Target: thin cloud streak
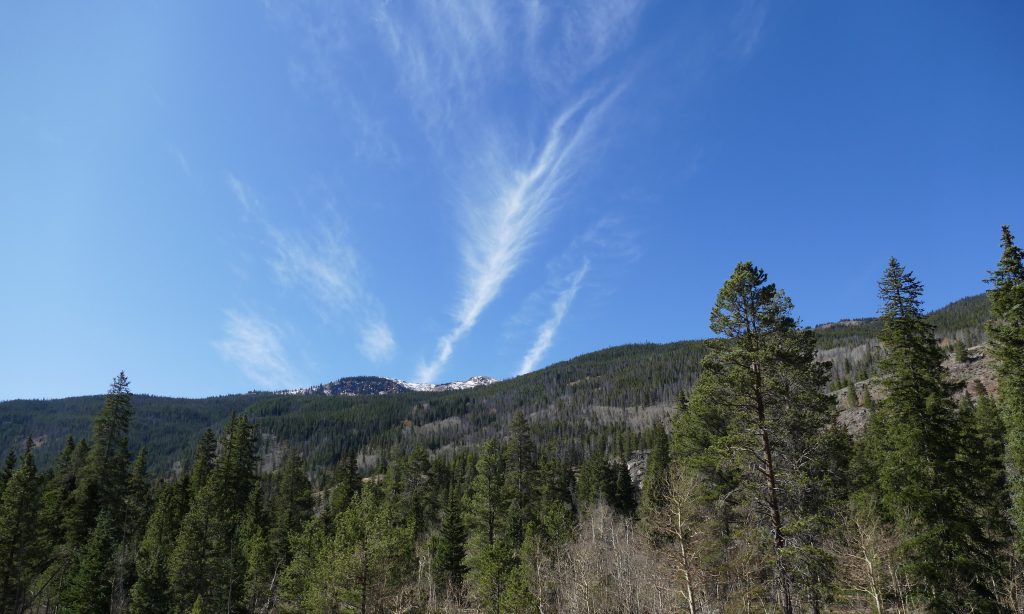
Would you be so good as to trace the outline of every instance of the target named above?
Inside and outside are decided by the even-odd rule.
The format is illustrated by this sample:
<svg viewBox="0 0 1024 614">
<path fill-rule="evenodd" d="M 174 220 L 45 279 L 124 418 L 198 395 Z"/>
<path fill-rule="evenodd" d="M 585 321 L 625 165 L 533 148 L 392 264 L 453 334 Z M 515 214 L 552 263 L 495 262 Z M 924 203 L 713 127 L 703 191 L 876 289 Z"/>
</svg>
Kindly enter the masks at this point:
<svg viewBox="0 0 1024 614">
<path fill-rule="evenodd" d="M 236 365 L 250 380 L 267 389 L 281 389 L 292 385 L 295 380 L 294 372 L 287 359 L 281 339 L 281 330 L 272 323 L 253 314 L 240 314 L 230 310 L 225 312 L 227 320 L 224 327 L 225 338 L 213 344 L 224 359 Z"/>
<path fill-rule="evenodd" d="M 394 353 L 395 343 L 390 329 L 386 323 L 382 321 L 375 321 L 368 324 L 361 333 L 362 340 L 360 346 L 360 350 L 366 357 L 375 362 L 380 362 L 387 359 Z"/>
<path fill-rule="evenodd" d="M 518 374 L 522 375 L 531 372 L 553 343 L 554 337 L 582 284 L 584 278 L 589 270 L 589 261 L 585 260 L 583 264 L 571 278 L 568 286 L 559 295 L 552 305 L 551 316 L 538 328 L 536 340 L 531 348 L 523 358 Z"/>
<path fill-rule="evenodd" d="M 561 8 L 530 2 L 521 5 L 485 0 L 470 2 L 379 3 L 370 17 L 384 49 L 390 56 L 398 72 L 400 87 L 409 99 L 428 132 L 466 123 L 481 99 L 492 94 L 492 85 L 504 74 L 521 70 L 533 89 L 561 89 L 593 70 L 630 39 L 644 3 L 640 0 L 595 0 L 576 6 Z"/>
<path fill-rule="evenodd" d="M 587 141 L 604 111 L 621 90 L 617 88 L 594 104 L 589 94 L 565 110 L 556 120 L 549 131 L 543 147 L 531 166 L 525 169 L 499 168 L 494 182 L 496 195 L 487 206 L 467 210 L 463 258 L 465 270 L 462 297 L 456 312 L 456 323 L 451 331 L 438 340 L 436 357 L 429 363 L 420 365 L 418 376 L 421 381 L 433 381 L 451 357 L 456 343 L 474 327 L 483 311 L 499 294 L 504 283 L 520 266 L 526 253 L 541 230 L 559 190 L 583 162 L 579 149 Z"/>
<path fill-rule="evenodd" d="M 360 273 L 358 257 L 352 247 L 342 242 L 343 231 L 337 228 L 329 229 L 321 228 L 312 233 L 301 234 L 284 230 L 273 225 L 263 217 L 260 205 L 248 187 L 230 172 L 227 176 L 228 187 L 249 216 L 259 221 L 273 246 L 273 255 L 268 261 L 281 285 L 302 288 L 314 301 L 323 319 L 332 320 L 339 314 L 344 314 L 361 323 L 359 350 L 372 362 L 381 362 L 392 357 L 396 345 L 390 329 L 383 316 L 383 310 L 375 297 L 365 289 Z"/>
</svg>

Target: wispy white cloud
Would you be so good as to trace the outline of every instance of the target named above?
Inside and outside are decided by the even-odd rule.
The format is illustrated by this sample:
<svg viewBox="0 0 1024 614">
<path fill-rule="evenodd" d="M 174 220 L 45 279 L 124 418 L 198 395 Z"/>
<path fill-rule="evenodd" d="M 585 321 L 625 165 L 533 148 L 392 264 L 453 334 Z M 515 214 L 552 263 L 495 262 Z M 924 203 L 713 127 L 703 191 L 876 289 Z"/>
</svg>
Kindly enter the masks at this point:
<svg viewBox="0 0 1024 614">
<path fill-rule="evenodd" d="M 632 39 L 637 21 L 645 3 L 639 0 L 593 0 L 585 3 L 569 4 L 560 7 L 535 1 L 526 3 L 526 62 L 533 80 L 558 86 L 570 84 L 602 64 L 615 52 Z"/>
<path fill-rule="evenodd" d="M 354 249 L 345 240 L 347 234 L 340 223 L 334 223 L 303 232 L 284 229 L 269 222 L 263 214 L 262 209 L 252 190 L 234 175 L 229 173 L 226 178 L 227 185 L 248 216 L 259 221 L 272 246 L 272 255 L 267 259 L 278 280 L 284 286 L 299 288 L 312 298 L 322 319 L 333 321 L 338 315 L 355 321 L 360 335 L 359 349 L 370 361 L 379 362 L 391 358 L 396 344 L 378 300 L 366 289 L 360 270 L 360 262 Z"/>
<path fill-rule="evenodd" d="M 177 163 L 179 168 L 184 175 L 188 177 L 192 177 L 192 170 L 188 159 L 178 147 L 172 145 L 168 147 L 168 153 L 174 158 Z"/>
<path fill-rule="evenodd" d="M 230 310 L 225 313 L 227 319 L 224 328 L 224 338 L 213 344 L 224 359 L 236 365 L 251 380 L 261 387 L 268 389 L 282 389 L 295 384 L 295 374 L 288 360 L 283 346 L 281 329 L 272 323 L 254 314 L 241 314 Z"/>
<path fill-rule="evenodd" d="M 522 360 L 519 371 L 520 375 L 533 371 L 538 363 L 552 344 L 556 333 L 567 313 L 570 306 L 581 286 L 584 278 L 589 270 L 589 260 L 584 260 L 583 265 L 568 279 L 568 285 L 561 291 L 551 307 L 550 317 L 538 328 L 535 342 Z"/>
<path fill-rule="evenodd" d="M 258 207 L 258 203 L 255 199 L 249 192 L 248 188 L 232 173 L 227 173 L 226 180 L 229 188 L 236 199 L 242 206 L 247 214 L 252 214 Z"/>
<path fill-rule="evenodd" d="M 736 52 L 742 58 L 749 56 L 757 46 L 768 14 L 768 6 L 766 0 L 745 0 L 739 11 L 735 15 L 733 22 L 733 27 Z"/>
<path fill-rule="evenodd" d="M 382 321 L 374 321 L 367 324 L 361 332 L 362 341 L 360 347 L 361 352 L 371 360 L 377 362 L 383 361 L 388 358 L 394 353 L 395 343 L 390 329 L 386 323 Z"/>
<path fill-rule="evenodd" d="M 454 2 L 439 0 L 417 3 L 378 3 L 371 17 L 385 51 L 389 54 L 397 72 L 400 87 L 429 132 L 438 127 L 449 128 L 476 119 L 477 109 L 490 107 L 478 103 L 494 93 L 496 87 L 512 79 L 525 79 L 524 86 L 532 89 L 564 91 L 601 64 L 630 38 L 644 2 L 640 0 L 597 0 L 573 5 L 555 6 L 533 1 L 520 4 L 489 0 Z"/>
<path fill-rule="evenodd" d="M 436 357 L 430 362 L 420 365 L 418 376 L 422 381 L 433 381 L 451 357 L 456 343 L 475 326 L 482 312 L 499 294 L 506 280 L 519 268 L 527 251 L 542 228 L 559 190 L 578 168 L 584 157 L 580 148 L 589 138 L 603 112 L 619 92 L 615 90 L 601 98 L 586 96 L 565 110 L 554 122 L 539 153 L 526 168 L 498 164 L 488 188 L 494 196 L 482 205 L 470 205 L 465 212 L 465 236 L 462 250 L 464 270 L 462 297 L 456 311 L 454 328 L 438 340 Z"/>
<path fill-rule="evenodd" d="M 321 229 L 310 231 L 310 236 L 295 232 L 287 232 L 268 225 L 267 232 L 273 243 L 274 253 L 270 263 L 280 282 L 287 286 L 295 286 L 305 289 L 327 312 L 348 311 L 359 306 L 360 302 L 369 300 L 362 288 L 355 251 L 348 245 L 340 242 L 337 233 Z"/>
</svg>

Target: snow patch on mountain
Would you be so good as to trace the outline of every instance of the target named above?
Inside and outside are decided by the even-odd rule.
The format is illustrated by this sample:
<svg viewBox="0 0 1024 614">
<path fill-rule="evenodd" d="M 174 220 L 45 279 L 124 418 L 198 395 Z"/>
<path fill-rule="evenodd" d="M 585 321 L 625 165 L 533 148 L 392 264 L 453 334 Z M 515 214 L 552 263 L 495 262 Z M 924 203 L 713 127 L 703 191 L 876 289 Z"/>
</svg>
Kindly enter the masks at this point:
<svg viewBox="0 0 1024 614">
<path fill-rule="evenodd" d="M 390 378 L 366 376 L 344 378 L 310 387 L 278 391 L 278 394 L 302 396 L 357 396 L 397 394 L 404 392 L 438 392 L 454 390 L 465 390 L 492 384 L 500 380 L 486 376 L 475 376 L 466 380 L 437 384 L 411 382 Z"/>
</svg>

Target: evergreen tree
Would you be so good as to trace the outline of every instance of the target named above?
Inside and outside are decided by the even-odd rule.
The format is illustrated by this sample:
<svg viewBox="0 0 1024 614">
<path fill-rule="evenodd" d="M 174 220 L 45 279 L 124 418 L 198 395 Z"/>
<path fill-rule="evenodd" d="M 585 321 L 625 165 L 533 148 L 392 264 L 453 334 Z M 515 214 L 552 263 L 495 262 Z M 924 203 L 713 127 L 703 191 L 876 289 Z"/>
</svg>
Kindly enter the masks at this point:
<svg viewBox="0 0 1024 614">
<path fill-rule="evenodd" d="M 504 479 L 505 468 L 499 446 L 495 441 L 491 440 L 484 445 L 476 465 L 476 476 L 473 481 L 471 506 L 474 531 L 479 535 L 486 544 L 492 544 L 502 536 L 504 514 L 507 509 L 507 500 Z"/>
<path fill-rule="evenodd" d="M 130 592 L 130 602 L 129 613 L 134 614 L 158 614 L 172 610 L 168 580 L 168 561 L 174 548 L 176 534 L 182 518 L 188 509 L 188 484 L 177 483 L 165 486 L 158 496 L 154 511 L 150 517 L 138 551 L 136 567 L 137 579 Z"/>
<path fill-rule="evenodd" d="M 276 578 L 278 570 L 284 568 L 287 551 L 287 544 L 281 545 L 281 552 L 275 552 L 264 528 L 261 489 L 257 486 L 251 493 L 239 533 L 239 539 L 245 563 L 244 585 L 245 610 L 249 612 L 267 612 L 273 610 L 277 594 Z M 274 502 L 281 496 L 279 491 Z"/>
<path fill-rule="evenodd" d="M 885 517 L 896 525 L 899 536 L 902 571 L 911 579 L 914 596 L 932 611 L 950 611 L 965 607 L 987 610 L 994 607 L 991 592 L 985 585 L 982 558 L 986 554 L 978 521 L 970 511 L 959 459 L 961 435 L 965 430 L 952 402 L 953 388 L 947 381 L 942 352 L 922 309 L 923 286 L 893 258 L 878 286 L 883 304 L 881 342 L 886 353 L 879 366 L 887 396 L 869 420 L 864 439 L 862 463 L 868 468 L 862 478 L 865 490 L 876 495 Z"/>
<path fill-rule="evenodd" d="M 797 570 L 825 557 L 819 542 L 822 511 L 812 504 L 823 500 L 812 493 L 818 486 L 812 474 L 812 461 L 822 453 L 822 438 L 834 421 L 834 406 L 824 392 L 830 366 L 815 361 L 815 340 L 812 330 L 801 329 L 792 315 L 792 302 L 771 283 L 763 271 L 748 262 L 739 264 L 721 289 L 711 314 L 711 330 L 719 336 L 706 342 L 708 351 L 689 406 L 677 420 L 679 429 L 677 453 L 686 456 L 695 454 L 684 463 L 705 477 L 710 488 L 705 498 L 727 497 L 724 507 L 742 504 L 761 519 L 762 535 L 771 544 L 764 570 L 770 572 L 777 602 L 784 613 L 794 612 L 797 593 L 807 593 L 806 586 L 795 586 Z M 808 603 L 808 609 L 816 609 L 818 604 Z"/>
<path fill-rule="evenodd" d="M 541 455 L 538 465 L 538 490 L 536 503 L 537 515 L 537 532 L 543 537 L 541 544 L 548 550 L 558 547 L 570 538 L 573 520 L 572 494 L 571 490 L 572 476 L 570 471 L 558 461 L 553 446 L 547 446 Z"/>
<path fill-rule="evenodd" d="M 606 494 L 607 501 L 620 513 L 628 516 L 633 514 L 637 505 L 634 486 L 627 464 L 617 460 L 609 470 L 610 479 L 608 484 L 609 490 Z"/>
<path fill-rule="evenodd" d="M 536 480 L 536 448 L 532 440 L 530 431 L 522 412 L 516 412 L 509 427 L 510 435 L 505 450 L 505 468 L 506 496 L 508 507 L 506 515 L 509 537 L 512 543 L 520 544 L 525 534 L 527 525 L 533 521 L 535 511 L 531 505 L 535 498 Z"/>
<path fill-rule="evenodd" d="M 8 451 L 3 471 L 0 474 L 0 494 L 2 494 L 3 490 L 15 471 L 17 463 L 17 457 L 13 449 Z"/>
<path fill-rule="evenodd" d="M 988 293 L 991 303 L 991 317 L 986 326 L 990 346 L 995 362 L 998 379 L 998 404 L 1006 434 L 1005 453 L 1011 503 L 1010 514 L 1015 527 L 1018 556 L 1024 556 L 1024 250 L 1017 246 L 1009 227 L 1003 226 L 1001 239 L 1002 253 L 996 268 L 986 281 L 992 286 Z"/>
<path fill-rule="evenodd" d="M 74 437 L 69 436 L 50 473 L 50 477 L 43 488 L 42 501 L 39 516 L 39 522 L 47 552 L 45 553 L 48 565 L 42 576 L 49 579 L 43 585 L 39 601 L 45 601 L 46 610 L 59 609 L 61 597 L 61 588 L 67 584 L 67 578 L 73 571 L 72 567 L 76 552 L 73 546 L 64 542 L 68 517 L 71 511 L 70 506 L 71 495 L 75 490 L 78 477 L 88 455 L 88 445 L 84 440 L 76 444 Z"/>
<path fill-rule="evenodd" d="M 197 445 L 194 455 L 189 479 L 190 493 L 190 499 L 194 500 L 204 485 L 213 467 L 217 449 L 217 440 L 212 430 L 208 429 L 203 432 Z"/>
<path fill-rule="evenodd" d="M 289 552 L 289 539 L 292 534 L 300 531 L 312 515 L 313 505 L 311 485 L 306 475 L 304 463 L 298 454 L 291 452 L 286 456 L 282 467 L 275 476 L 275 488 L 272 507 L 272 524 L 268 536 L 270 555 L 283 566 L 287 563 Z"/>
<path fill-rule="evenodd" d="M 115 547 L 113 559 L 110 567 L 112 576 L 111 611 L 122 612 L 128 609 L 129 590 L 136 580 L 136 557 L 152 504 L 146 451 L 142 448 L 131 466 L 125 493 L 124 515 L 120 527 L 116 532 L 119 541 Z"/>
<path fill-rule="evenodd" d="M 78 557 L 75 572 L 71 577 L 62 601 L 63 609 L 72 614 L 103 614 L 110 611 L 111 587 L 109 566 L 113 552 L 115 539 L 113 522 L 108 512 L 103 510 L 98 518 L 95 526 L 89 534 Z"/>
<path fill-rule="evenodd" d="M 968 348 L 962 340 L 957 339 L 954 343 L 953 346 L 954 359 L 959 363 L 964 363 L 968 361 L 969 357 L 968 352 Z"/>
<path fill-rule="evenodd" d="M 88 449 L 88 455 L 70 498 L 71 509 L 65 520 L 68 542 L 75 544 L 81 543 L 101 512 L 107 512 L 116 530 L 120 529 L 126 512 L 125 499 L 129 473 L 128 431 L 132 410 L 132 395 L 129 388 L 129 381 L 123 370 L 113 381 L 105 398 L 103 407 L 93 423 L 92 444 Z"/>
<path fill-rule="evenodd" d="M 352 499 L 360 490 L 361 482 L 355 453 L 351 452 L 343 456 L 334 473 L 333 480 L 333 487 L 330 493 L 329 510 L 332 517 L 346 508 Z"/>
<path fill-rule="evenodd" d="M 669 442 L 667 434 L 661 424 L 657 424 L 653 430 L 653 437 L 651 450 L 647 460 L 646 468 L 641 485 L 641 495 L 639 507 L 640 516 L 645 524 L 659 511 L 664 504 L 668 486 L 669 456 Z"/>
<path fill-rule="evenodd" d="M 460 594 L 464 577 L 468 569 L 465 563 L 468 532 L 463 521 L 460 498 L 453 489 L 448 495 L 440 529 L 434 542 L 433 555 L 435 580 L 439 589 L 449 591 L 456 596 Z"/>
<path fill-rule="evenodd" d="M 286 606 L 285 611 L 300 611 L 302 603 L 307 596 L 307 591 L 311 591 L 310 584 L 318 565 L 318 559 L 326 548 L 331 547 L 326 524 L 327 518 L 325 514 L 316 516 L 306 523 L 301 532 L 292 536 L 290 547 L 292 555 L 291 561 L 283 573 L 281 583 L 281 599 Z"/>
<path fill-rule="evenodd" d="M 32 452 L 32 441 L 30 437 L 27 442 L 20 466 L 15 469 L 7 480 L 0 502 L 0 612 L 22 612 L 27 606 L 26 592 L 36 572 L 43 553 L 42 532 L 37 524 L 40 496 L 40 487 Z"/>
<path fill-rule="evenodd" d="M 608 493 L 614 491 L 614 484 L 603 448 L 597 447 L 586 458 L 580 469 L 576 487 L 577 505 L 581 511 L 599 500 L 608 500 Z"/>
<path fill-rule="evenodd" d="M 303 599 L 303 606 L 306 611 L 330 612 L 335 611 L 357 611 L 362 613 L 384 611 L 386 601 L 407 577 L 415 560 L 413 553 L 414 528 L 411 517 L 403 514 L 375 488 L 364 488 L 347 509 L 335 519 L 335 539 L 319 553 L 317 562 Z"/>
<path fill-rule="evenodd" d="M 961 436 L 959 464 L 961 468 L 961 481 L 970 497 L 970 504 L 979 518 L 985 539 L 994 546 L 1008 543 L 1011 531 L 1009 515 L 1010 503 L 1005 470 L 1003 461 L 1005 452 L 1004 428 L 995 403 L 985 392 L 985 388 L 981 387 L 976 403 L 966 397 L 962 398 L 959 408 L 963 432 Z"/>
<path fill-rule="evenodd" d="M 246 563 L 240 539 L 240 531 L 251 492 L 256 483 L 256 442 L 252 426 L 244 416 L 235 416 L 230 420 L 221 444 L 221 454 L 184 519 L 169 564 L 169 576 L 173 601 L 178 608 L 185 608 L 201 595 L 206 608 L 217 611 L 227 611 L 242 600 Z"/>
</svg>

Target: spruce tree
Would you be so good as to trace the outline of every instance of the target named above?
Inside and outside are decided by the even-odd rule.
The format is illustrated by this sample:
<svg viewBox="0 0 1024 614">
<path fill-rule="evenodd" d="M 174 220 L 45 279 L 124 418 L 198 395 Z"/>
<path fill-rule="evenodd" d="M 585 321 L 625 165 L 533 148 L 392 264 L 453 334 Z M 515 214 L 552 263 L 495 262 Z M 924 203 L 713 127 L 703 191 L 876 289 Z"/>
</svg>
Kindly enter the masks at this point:
<svg viewBox="0 0 1024 614">
<path fill-rule="evenodd" d="M 1015 527 L 1018 556 L 1024 556 L 1024 250 L 1017 246 L 1009 227 L 1003 225 L 1001 242 L 1002 254 L 995 270 L 991 272 L 987 280 L 991 287 L 988 293 L 991 303 L 991 317 L 986 326 L 989 346 L 994 357 L 998 380 L 998 404 L 1006 434 L 1006 463 L 1011 502 L 1010 513 Z"/>
<path fill-rule="evenodd" d="M 649 522 L 660 510 L 664 504 L 668 486 L 669 458 L 669 442 L 667 434 L 661 424 L 657 424 L 653 430 L 653 439 L 641 485 L 641 494 L 639 506 L 639 515 L 644 524 L 649 526 Z"/>
<path fill-rule="evenodd" d="M 433 553 L 435 580 L 440 590 L 449 591 L 456 596 L 460 594 L 464 577 L 468 569 L 465 562 L 468 533 L 463 520 L 460 498 L 453 489 L 449 493 L 438 533 L 434 542 Z"/>
<path fill-rule="evenodd" d="M 879 295 L 883 303 L 881 318 L 883 327 L 879 337 L 886 354 L 878 366 L 887 396 L 869 419 L 863 443 L 864 489 L 878 498 L 883 516 L 895 525 L 899 535 L 902 572 L 911 579 L 913 597 L 931 611 L 952 611 L 964 607 L 986 610 L 995 607 L 990 590 L 985 586 L 982 559 L 987 555 L 979 524 L 971 509 L 963 480 L 960 446 L 963 422 L 952 401 L 953 386 L 948 383 L 943 354 L 922 309 L 923 288 L 919 281 L 893 258 L 879 283 Z"/>
<path fill-rule="evenodd" d="M 130 602 L 129 613 L 134 614 L 158 614 L 171 610 L 171 599 L 168 578 L 168 561 L 174 548 L 177 531 L 182 519 L 188 508 L 189 497 L 186 484 L 178 483 L 166 485 L 159 493 L 154 511 L 150 517 L 138 551 L 136 566 L 137 579 L 130 592 Z"/>
<path fill-rule="evenodd" d="M 476 465 L 477 474 L 473 481 L 471 505 L 474 530 L 483 542 L 490 544 L 501 538 L 504 527 L 505 513 L 507 509 L 507 499 L 504 478 L 505 468 L 499 445 L 492 439 L 484 445 Z"/>
<path fill-rule="evenodd" d="M 15 471 L 17 463 L 17 457 L 13 449 L 8 451 L 3 470 L 0 474 L 0 494 L 2 494 L 3 490 Z"/>
<path fill-rule="evenodd" d="M 634 485 L 627 464 L 621 461 L 616 461 L 610 466 L 609 475 L 608 490 L 606 494 L 607 501 L 620 513 L 626 515 L 632 515 L 637 505 Z"/>
<path fill-rule="evenodd" d="M 305 471 L 305 467 L 301 457 L 296 452 L 291 452 L 286 455 L 283 465 L 274 477 L 275 489 L 273 494 L 271 526 L 267 537 L 272 558 L 284 565 L 288 562 L 289 551 L 289 539 L 292 534 L 300 531 L 312 515 L 313 505 L 311 485 Z"/>
<path fill-rule="evenodd" d="M 591 451 L 580 468 L 576 486 L 577 508 L 584 510 L 594 503 L 603 500 L 607 502 L 609 492 L 614 492 L 614 481 L 603 448 L 598 447 Z"/>
<path fill-rule="evenodd" d="M 1004 427 L 995 402 L 988 396 L 983 387 L 979 387 L 979 395 L 974 403 L 966 396 L 960 401 L 959 409 L 963 431 L 961 435 L 960 452 L 961 479 L 970 498 L 969 503 L 978 517 L 986 540 L 992 545 L 992 549 L 1008 544 L 1012 530 L 1009 516 L 1010 502 L 1004 463 L 1005 447 Z"/>
<path fill-rule="evenodd" d="M 208 477 L 213 467 L 217 449 L 217 440 L 212 430 L 206 429 L 201 436 L 194 453 L 189 482 L 190 492 L 190 498 L 194 499 L 205 484 Z"/>
<path fill-rule="evenodd" d="M 572 494 L 571 490 L 572 478 L 571 471 L 558 460 L 553 444 L 545 447 L 541 454 L 538 466 L 538 490 L 536 503 L 537 531 L 541 538 L 541 543 L 547 550 L 553 550 L 570 538 L 573 520 Z"/>
<path fill-rule="evenodd" d="M 531 505 L 535 498 L 536 482 L 536 448 L 532 440 L 530 431 L 522 412 L 517 412 L 511 422 L 509 439 L 505 449 L 505 485 L 508 507 L 506 515 L 508 531 L 511 542 L 517 544 L 522 541 L 527 525 L 533 521 L 535 511 Z"/>
<path fill-rule="evenodd" d="M 43 555 L 42 530 L 37 523 L 40 500 L 40 487 L 32 452 L 32 438 L 27 441 L 25 451 L 21 458 L 21 462 L 8 479 L 0 501 L 0 612 L 22 612 L 27 605 L 26 592 L 36 572 Z"/>
<path fill-rule="evenodd" d="M 221 453 L 183 520 L 169 564 L 169 574 L 172 597 L 177 609 L 185 608 L 200 596 L 206 608 L 224 612 L 236 606 L 242 600 L 246 565 L 240 539 L 240 531 L 251 492 L 256 483 L 256 442 L 252 424 L 243 416 L 232 416 L 220 445 Z"/>
<path fill-rule="evenodd" d="M 333 486 L 331 490 L 328 511 L 332 517 L 341 512 L 347 507 L 351 500 L 360 491 L 361 483 L 356 456 L 354 451 L 344 455 L 335 470 L 333 477 Z"/>
<path fill-rule="evenodd" d="M 107 512 L 116 532 L 120 530 L 126 512 L 125 498 L 129 474 L 128 430 L 132 412 L 132 394 L 129 388 L 129 381 L 123 370 L 113 381 L 105 398 L 103 407 L 93 423 L 91 446 L 70 499 L 70 510 L 65 520 L 68 543 L 80 544 L 94 524 L 100 512 Z"/>
<path fill-rule="evenodd" d="M 62 610 L 74 614 L 99 614 L 110 611 L 110 602 L 111 598 L 110 563 L 115 545 L 114 524 L 108 511 L 104 510 L 98 518 L 94 527 L 88 536 L 77 559 L 77 564 L 62 599 Z"/>
</svg>

